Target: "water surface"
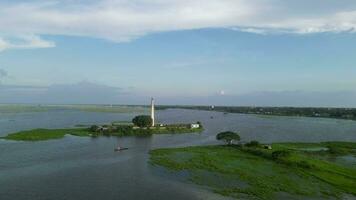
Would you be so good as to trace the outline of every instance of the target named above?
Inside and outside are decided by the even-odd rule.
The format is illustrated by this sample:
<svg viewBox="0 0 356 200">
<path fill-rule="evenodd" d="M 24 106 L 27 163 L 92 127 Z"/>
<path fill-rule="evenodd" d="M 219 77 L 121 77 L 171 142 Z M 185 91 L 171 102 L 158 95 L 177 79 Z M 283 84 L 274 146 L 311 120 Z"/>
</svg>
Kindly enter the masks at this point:
<svg viewBox="0 0 356 200">
<path fill-rule="evenodd" d="M 126 137 L 122 138 L 108 137 L 91 138 L 68 136 L 62 139 L 37 142 L 20 142 L 0 140 L 0 200 L 14 199 L 18 200 L 39 199 L 71 199 L 75 200 L 102 199 L 188 199 L 225 199 L 193 184 L 172 178 L 162 169 L 148 165 L 148 151 L 153 148 L 186 146 L 206 144 L 216 144 L 215 136 L 217 132 L 230 130 L 239 131 L 243 141 L 258 140 L 262 142 L 315 142 L 336 140 L 341 141 L 356 141 L 356 122 L 343 120 L 290 117 L 263 117 L 255 115 L 233 114 L 225 114 L 217 112 L 171 109 L 157 112 L 157 120 L 162 123 L 185 123 L 201 121 L 206 129 L 202 134 L 157 135 L 149 137 Z M 73 111 L 57 111 L 30 113 L 0 114 L 0 135 L 4 136 L 8 133 L 35 128 L 61 128 L 70 127 L 80 124 L 90 124 L 129 120 L 138 113 L 100 113 Z M 113 151 L 117 143 L 130 149 L 119 153 Z"/>
</svg>

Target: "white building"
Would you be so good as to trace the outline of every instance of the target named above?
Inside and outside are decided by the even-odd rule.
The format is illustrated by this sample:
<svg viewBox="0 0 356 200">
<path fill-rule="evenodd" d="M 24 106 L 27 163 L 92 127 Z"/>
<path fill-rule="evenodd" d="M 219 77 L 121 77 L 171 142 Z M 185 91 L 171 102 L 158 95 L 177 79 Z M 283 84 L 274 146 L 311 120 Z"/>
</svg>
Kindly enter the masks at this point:
<svg viewBox="0 0 356 200">
<path fill-rule="evenodd" d="M 191 129 L 201 128 L 200 127 L 200 125 L 198 124 L 191 124 Z"/>
</svg>

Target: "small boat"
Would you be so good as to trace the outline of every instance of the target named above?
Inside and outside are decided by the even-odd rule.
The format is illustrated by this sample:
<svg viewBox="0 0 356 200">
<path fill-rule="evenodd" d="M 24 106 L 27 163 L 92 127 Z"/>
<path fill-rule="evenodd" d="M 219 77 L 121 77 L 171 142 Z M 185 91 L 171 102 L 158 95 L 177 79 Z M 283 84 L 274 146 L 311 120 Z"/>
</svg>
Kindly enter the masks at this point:
<svg viewBox="0 0 356 200">
<path fill-rule="evenodd" d="M 118 146 L 118 147 L 115 148 L 114 151 L 118 151 L 127 150 L 129 148 L 126 148 Z"/>
</svg>

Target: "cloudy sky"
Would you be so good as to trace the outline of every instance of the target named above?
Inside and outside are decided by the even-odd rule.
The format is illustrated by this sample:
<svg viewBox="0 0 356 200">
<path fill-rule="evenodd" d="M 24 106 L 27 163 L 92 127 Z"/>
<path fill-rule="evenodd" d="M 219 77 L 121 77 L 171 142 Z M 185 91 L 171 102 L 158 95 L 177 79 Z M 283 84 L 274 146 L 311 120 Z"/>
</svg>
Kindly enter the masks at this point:
<svg viewBox="0 0 356 200">
<path fill-rule="evenodd" d="M 145 103 L 148 97 L 153 96 L 162 104 L 203 104 L 297 106 L 356 106 L 356 1 L 350 0 L 162 0 L 0 0 L 0 103 L 93 103 L 138 104 Z"/>
</svg>

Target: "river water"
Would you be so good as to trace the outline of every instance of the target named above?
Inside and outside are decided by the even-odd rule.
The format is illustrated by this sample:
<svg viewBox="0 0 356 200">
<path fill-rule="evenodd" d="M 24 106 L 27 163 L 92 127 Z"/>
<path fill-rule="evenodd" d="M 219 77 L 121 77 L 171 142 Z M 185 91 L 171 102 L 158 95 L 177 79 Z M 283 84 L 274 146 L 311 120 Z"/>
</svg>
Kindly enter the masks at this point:
<svg viewBox="0 0 356 200">
<path fill-rule="evenodd" d="M 67 136 L 62 139 L 37 142 L 20 142 L 0 140 L 0 200 L 57 199 L 83 200 L 98 199 L 168 199 L 172 200 L 185 199 L 226 199 L 205 189 L 185 181 L 179 181 L 164 170 L 152 166 L 147 162 L 149 157 L 148 151 L 155 148 L 199 145 L 204 144 L 218 144 L 214 137 L 218 132 L 230 130 L 239 132 L 243 141 L 256 140 L 267 143 L 276 142 L 301 142 L 340 141 L 356 141 L 356 121 L 294 117 L 269 117 L 253 115 L 235 114 L 225 114 L 218 112 L 200 111 L 176 109 L 163 110 L 156 113 L 159 123 L 187 123 L 201 121 L 206 130 L 200 134 L 155 135 L 150 137 L 125 137 L 121 138 L 111 137 L 88 138 L 84 137 Z M 65 110 L 33 113 L 0 114 L 0 137 L 15 131 L 37 128 L 61 128 L 70 127 L 80 124 L 104 123 L 114 121 L 122 121 L 129 120 L 137 114 L 81 112 Z M 118 153 L 113 151 L 118 144 L 130 149 Z"/>
</svg>

